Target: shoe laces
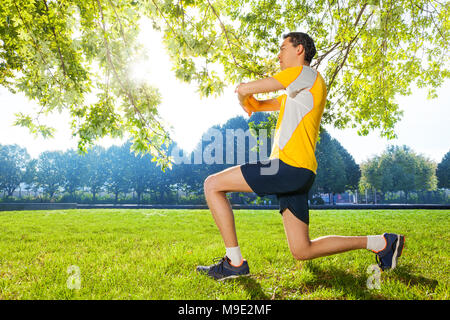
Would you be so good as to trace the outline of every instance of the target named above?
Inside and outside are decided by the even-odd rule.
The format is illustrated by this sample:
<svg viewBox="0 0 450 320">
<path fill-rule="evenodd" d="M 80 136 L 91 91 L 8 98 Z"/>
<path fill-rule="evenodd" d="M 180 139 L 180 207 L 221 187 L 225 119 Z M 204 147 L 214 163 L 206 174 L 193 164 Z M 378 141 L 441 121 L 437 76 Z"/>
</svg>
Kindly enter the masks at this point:
<svg viewBox="0 0 450 320">
<path fill-rule="evenodd" d="M 215 263 L 214 266 L 219 268 L 219 271 L 222 272 L 223 272 L 223 270 L 224 262 L 227 261 L 228 258 L 225 256 L 223 257 L 217 257 L 213 259 L 213 263 Z"/>
</svg>

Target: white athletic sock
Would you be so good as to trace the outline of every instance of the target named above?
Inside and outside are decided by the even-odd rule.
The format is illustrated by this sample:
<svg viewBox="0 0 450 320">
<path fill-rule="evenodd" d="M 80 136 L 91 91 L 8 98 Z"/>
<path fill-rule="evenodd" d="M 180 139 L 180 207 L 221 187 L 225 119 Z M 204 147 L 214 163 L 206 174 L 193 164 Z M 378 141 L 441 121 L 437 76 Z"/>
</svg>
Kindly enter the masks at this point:
<svg viewBox="0 0 450 320">
<path fill-rule="evenodd" d="M 367 236 L 367 249 L 376 252 L 378 252 L 382 250 L 386 247 L 386 239 L 382 236 L 384 235 L 371 235 Z"/>
<path fill-rule="evenodd" d="M 236 247 L 226 248 L 226 256 L 231 260 L 231 264 L 234 266 L 239 266 L 243 260 L 239 245 Z"/>
</svg>

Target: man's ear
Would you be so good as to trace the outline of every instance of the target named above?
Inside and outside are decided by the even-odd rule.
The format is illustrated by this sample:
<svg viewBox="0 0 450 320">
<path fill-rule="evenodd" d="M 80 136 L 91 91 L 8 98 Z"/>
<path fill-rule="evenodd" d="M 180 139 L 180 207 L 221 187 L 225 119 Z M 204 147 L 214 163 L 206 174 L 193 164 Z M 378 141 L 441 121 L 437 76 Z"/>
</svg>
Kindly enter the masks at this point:
<svg viewBox="0 0 450 320">
<path fill-rule="evenodd" d="M 301 55 L 304 51 L 304 49 L 303 45 L 299 44 L 301 45 L 298 45 L 296 49 L 296 53 L 297 55 Z"/>
</svg>

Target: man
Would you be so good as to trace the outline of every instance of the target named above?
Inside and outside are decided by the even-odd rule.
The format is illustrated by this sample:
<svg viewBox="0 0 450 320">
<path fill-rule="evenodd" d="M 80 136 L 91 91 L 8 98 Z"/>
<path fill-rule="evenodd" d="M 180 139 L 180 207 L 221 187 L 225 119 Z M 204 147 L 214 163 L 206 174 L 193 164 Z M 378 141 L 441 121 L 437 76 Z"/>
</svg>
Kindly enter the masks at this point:
<svg viewBox="0 0 450 320">
<path fill-rule="evenodd" d="M 368 249 L 376 253 L 379 265 L 383 270 L 395 268 L 404 246 L 404 235 L 387 233 L 373 236 L 326 236 L 310 241 L 308 228 L 309 224 L 308 192 L 314 181 L 317 168 L 317 162 L 314 153 L 322 116 L 326 101 L 326 84 L 318 71 L 309 66 L 316 52 L 313 40 L 306 33 L 292 32 L 285 35 L 278 55 L 281 71 L 272 77 L 240 84 L 236 89 L 240 104 L 250 117 L 252 112 L 265 111 L 280 111 L 276 126 L 273 148 L 268 161 L 261 161 L 235 166 L 210 176 L 205 180 L 204 189 L 207 203 L 224 241 L 227 253 L 218 263 L 208 266 L 198 266 L 197 271 L 219 280 L 249 275 L 248 262 L 242 257 L 236 234 L 233 212 L 225 194 L 229 192 L 254 192 L 260 196 L 271 194 L 277 195 L 289 248 L 294 258 L 300 260 L 306 260 L 356 249 Z M 284 89 L 287 93 L 275 99 L 258 100 L 253 97 L 254 94 L 278 91 Z"/>
</svg>

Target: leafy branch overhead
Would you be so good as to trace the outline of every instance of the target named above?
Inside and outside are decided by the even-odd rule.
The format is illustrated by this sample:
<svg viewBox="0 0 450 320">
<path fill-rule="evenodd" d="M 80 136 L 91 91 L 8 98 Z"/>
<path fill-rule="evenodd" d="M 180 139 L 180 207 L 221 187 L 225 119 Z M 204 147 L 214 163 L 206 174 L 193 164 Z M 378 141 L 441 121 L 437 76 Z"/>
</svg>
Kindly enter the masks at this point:
<svg viewBox="0 0 450 320">
<path fill-rule="evenodd" d="M 324 124 L 331 124 L 339 128 L 354 127 L 363 135 L 376 128 L 380 129 L 382 135 L 391 138 L 395 137 L 394 126 L 403 114 L 394 100 L 396 95 L 410 95 L 413 83 L 420 88 L 428 88 L 429 96 L 436 97 L 436 90 L 450 74 L 448 50 L 449 46 L 450 6 L 449 2 L 431 1 L 339 1 L 246 0 L 237 2 L 229 0 L 214 1 L 177 1 L 175 6 L 170 2 L 159 3 L 154 0 L 149 2 L 150 14 L 162 17 L 161 27 L 164 31 L 166 44 L 175 66 L 176 75 L 184 81 L 197 83 L 202 94 L 220 93 L 223 87 L 231 83 L 273 75 L 278 69 L 277 53 L 282 35 L 290 31 L 303 31 L 311 35 L 315 42 L 318 53 L 312 63 L 324 76 L 328 86 L 328 102 L 324 115 Z"/>
<path fill-rule="evenodd" d="M 130 63 L 142 52 L 135 40 L 139 32 L 138 24 L 141 14 L 137 4 L 127 1 L 98 0 L 90 1 L 71 1 L 27 0 L 11 1 L 7 0 L 0 3 L 0 84 L 7 87 L 14 92 L 21 92 L 31 99 L 37 101 L 42 108 L 34 114 L 18 113 L 16 124 L 29 128 L 31 132 L 45 136 L 52 136 L 53 129 L 39 123 L 42 114 L 65 110 L 70 112 L 72 120 L 71 124 L 73 135 L 79 138 L 78 149 L 84 153 L 97 139 L 105 136 L 122 137 L 124 133 L 130 133 L 133 142 L 131 149 L 138 153 L 151 153 L 156 161 L 165 168 L 171 164 L 165 150 L 171 140 L 158 114 L 157 107 L 161 100 L 158 90 L 145 84 L 134 82 L 129 71 Z"/>
<path fill-rule="evenodd" d="M 398 95 L 410 95 L 414 84 L 421 88 L 427 88 L 430 97 L 436 97 L 436 90 L 449 76 L 449 2 L 433 1 L 344 1 L 244 0 L 239 2 L 228 0 L 129 1 L 123 0 L 14 0 L 3 0 L 0 4 L 0 84 L 15 92 L 20 92 L 39 103 L 41 109 L 32 114 L 18 114 L 16 123 L 44 136 L 52 136 L 53 130 L 39 121 L 42 114 L 66 110 L 71 114 L 73 135 L 79 138 L 79 150 L 84 151 L 99 138 L 106 136 L 121 137 L 126 133 L 130 134 L 133 143 L 131 148 L 137 153 L 151 153 L 163 169 L 171 165 L 166 151 L 171 139 L 157 111 L 162 98 L 156 88 L 133 81 L 129 71 L 130 65 L 142 52 L 136 40 L 139 30 L 139 20 L 145 16 L 152 21 L 154 28 L 163 32 L 167 51 L 173 62 L 173 69 L 179 79 L 197 85 L 200 96 L 220 95 L 226 86 L 271 75 L 278 71 L 277 53 L 282 35 L 289 31 L 305 31 L 313 37 L 318 52 L 311 65 L 323 74 L 328 85 L 328 99 L 323 122 L 339 128 L 354 127 L 363 135 L 378 127 L 382 135 L 391 138 L 395 137 L 395 125 L 403 114 L 393 99 Z"/>
</svg>

